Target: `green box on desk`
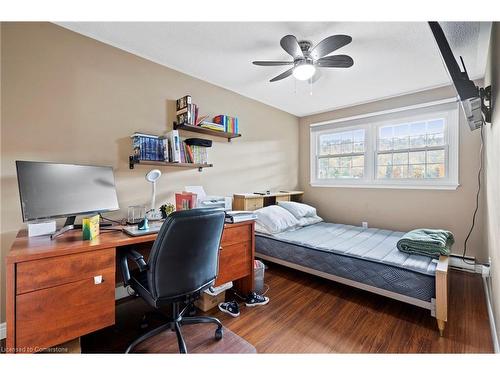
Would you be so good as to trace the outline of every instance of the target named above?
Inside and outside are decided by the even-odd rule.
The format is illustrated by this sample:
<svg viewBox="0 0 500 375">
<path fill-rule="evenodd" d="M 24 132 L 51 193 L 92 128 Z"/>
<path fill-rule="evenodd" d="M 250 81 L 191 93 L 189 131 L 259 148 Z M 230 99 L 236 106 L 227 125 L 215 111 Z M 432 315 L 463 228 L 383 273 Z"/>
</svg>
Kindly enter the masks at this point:
<svg viewBox="0 0 500 375">
<path fill-rule="evenodd" d="M 83 240 L 92 240 L 96 238 L 99 234 L 99 223 L 100 219 L 99 215 L 95 215 L 91 217 L 82 218 L 82 232 Z"/>
</svg>

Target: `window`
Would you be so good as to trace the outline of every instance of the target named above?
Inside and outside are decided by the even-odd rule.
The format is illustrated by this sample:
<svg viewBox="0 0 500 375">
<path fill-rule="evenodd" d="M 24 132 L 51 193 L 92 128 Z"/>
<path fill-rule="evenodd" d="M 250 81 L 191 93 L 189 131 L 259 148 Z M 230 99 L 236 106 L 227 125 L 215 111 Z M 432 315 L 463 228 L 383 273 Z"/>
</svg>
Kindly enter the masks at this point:
<svg viewBox="0 0 500 375">
<path fill-rule="evenodd" d="M 446 154 L 444 118 L 387 126 L 378 127 L 377 153 L 377 178 L 382 179 L 433 179 L 446 177 L 446 170 L 445 166 Z"/>
<path fill-rule="evenodd" d="M 321 135 L 319 138 L 320 147 L 319 160 L 319 179 L 344 178 L 362 178 L 364 174 L 364 157 L 365 149 L 364 145 L 365 137 L 365 132 L 362 128 L 356 130 L 339 132 Z"/>
<path fill-rule="evenodd" d="M 311 185 L 316 186 L 386 187 L 397 188 L 430 188 L 453 189 L 458 186 L 458 109 L 456 101 L 426 105 L 418 108 L 408 108 L 319 124 L 311 124 Z"/>
</svg>

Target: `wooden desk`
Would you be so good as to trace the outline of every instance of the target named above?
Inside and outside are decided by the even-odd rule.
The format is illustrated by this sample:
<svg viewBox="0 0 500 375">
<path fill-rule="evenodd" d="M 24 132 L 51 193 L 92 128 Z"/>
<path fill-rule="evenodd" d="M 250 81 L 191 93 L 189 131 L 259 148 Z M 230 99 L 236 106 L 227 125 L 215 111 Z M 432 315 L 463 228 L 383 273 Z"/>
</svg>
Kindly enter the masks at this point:
<svg viewBox="0 0 500 375">
<path fill-rule="evenodd" d="M 155 240 L 156 234 L 135 237 L 131 237 L 121 232 L 111 232 L 101 231 L 101 235 L 91 241 L 83 241 L 81 231 L 71 231 L 53 240 L 47 237 L 26 237 L 26 231 L 20 231 L 6 259 L 6 292 L 7 334 L 6 347 L 9 352 L 36 352 L 71 340 L 115 323 L 115 298 L 116 252 L 125 246 L 133 245 L 146 246 Z M 219 273 L 216 280 L 216 286 L 229 281 L 235 281 L 236 286 L 243 293 L 249 293 L 253 288 L 254 233 L 254 222 L 250 221 L 236 224 L 225 224 L 221 244 L 219 259 Z M 102 276 L 103 283 L 95 283 L 94 276 Z"/>
</svg>

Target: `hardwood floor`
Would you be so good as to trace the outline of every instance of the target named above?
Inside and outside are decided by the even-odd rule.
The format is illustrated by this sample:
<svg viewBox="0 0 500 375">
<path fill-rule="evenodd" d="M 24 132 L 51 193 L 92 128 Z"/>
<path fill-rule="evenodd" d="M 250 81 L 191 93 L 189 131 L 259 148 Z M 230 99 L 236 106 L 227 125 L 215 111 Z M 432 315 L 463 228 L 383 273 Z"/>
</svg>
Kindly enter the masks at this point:
<svg viewBox="0 0 500 375">
<path fill-rule="evenodd" d="M 144 313 L 155 311 L 140 298 L 130 298 L 116 305 L 116 325 L 81 337 L 81 343 L 82 353 L 123 353 L 131 342 L 146 332 L 164 323 L 158 314 L 153 314 L 148 320 L 149 326 L 141 331 L 140 324 Z M 235 354 L 256 353 L 256 349 L 249 343 L 226 327 L 224 327 L 223 337 L 220 341 L 214 340 L 215 324 L 183 325 L 182 331 L 187 347 L 188 353 L 228 353 Z M 179 353 L 175 331 L 166 330 L 136 346 L 133 353 Z"/>
<path fill-rule="evenodd" d="M 221 319 L 223 324 L 255 346 L 259 353 L 446 353 L 489 353 L 493 351 L 482 281 L 479 275 L 451 270 L 450 281 L 450 314 L 444 337 L 439 337 L 435 319 L 431 317 L 429 311 L 380 296 L 269 263 L 270 268 L 266 272 L 266 282 L 270 287 L 268 294 L 271 300 L 268 306 L 249 308 L 242 305 L 240 317 L 236 319 L 217 311 L 212 315 Z"/>
<path fill-rule="evenodd" d="M 439 337 L 435 319 L 431 317 L 429 311 L 283 267 L 269 263 L 269 268 L 266 272 L 266 282 L 270 288 L 268 294 L 271 300 L 267 306 L 248 308 L 241 302 L 241 317 L 233 318 L 215 309 L 206 314 L 218 317 L 226 327 L 255 347 L 258 353 L 492 353 L 493 350 L 481 276 L 452 270 L 450 276 L 450 311 L 444 337 Z M 103 348 L 108 352 L 119 352 L 137 334 L 122 327 L 138 327 L 142 312 L 149 309 L 139 298 L 120 304 L 117 308 L 117 326 L 98 332 L 98 340 L 89 335 L 82 338 L 82 352 L 96 352 Z M 141 345 L 141 352 L 156 351 L 157 340 L 152 339 Z"/>
</svg>

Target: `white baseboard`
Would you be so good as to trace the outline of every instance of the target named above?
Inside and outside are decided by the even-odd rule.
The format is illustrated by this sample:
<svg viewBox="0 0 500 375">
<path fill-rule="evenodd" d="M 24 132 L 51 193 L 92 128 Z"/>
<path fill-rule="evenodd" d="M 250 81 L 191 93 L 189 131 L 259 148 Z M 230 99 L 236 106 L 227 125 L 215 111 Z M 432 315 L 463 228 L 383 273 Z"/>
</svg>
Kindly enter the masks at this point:
<svg viewBox="0 0 500 375">
<path fill-rule="evenodd" d="M 493 308 L 491 288 L 491 278 L 486 276 L 483 279 L 483 285 L 485 290 L 485 294 L 486 300 L 491 332 L 494 349 L 495 353 L 500 353 L 499 338 L 497 333 L 495 317 Z"/>
<path fill-rule="evenodd" d="M 466 271 L 480 274 L 483 276 L 489 276 L 489 269 L 490 269 L 489 265 L 479 264 L 481 263 L 476 263 L 475 258 L 467 257 L 465 263 L 461 255 L 451 254 L 449 258 L 449 265 L 450 267 Z"/>
<path fill-rule="evenodd" d="M 4 323 L 0 323 L 0 340 L 5 339 L 6 337 L 7 328 L 6 327 L 6 322 L 2 322 Z"/>
</svg>

